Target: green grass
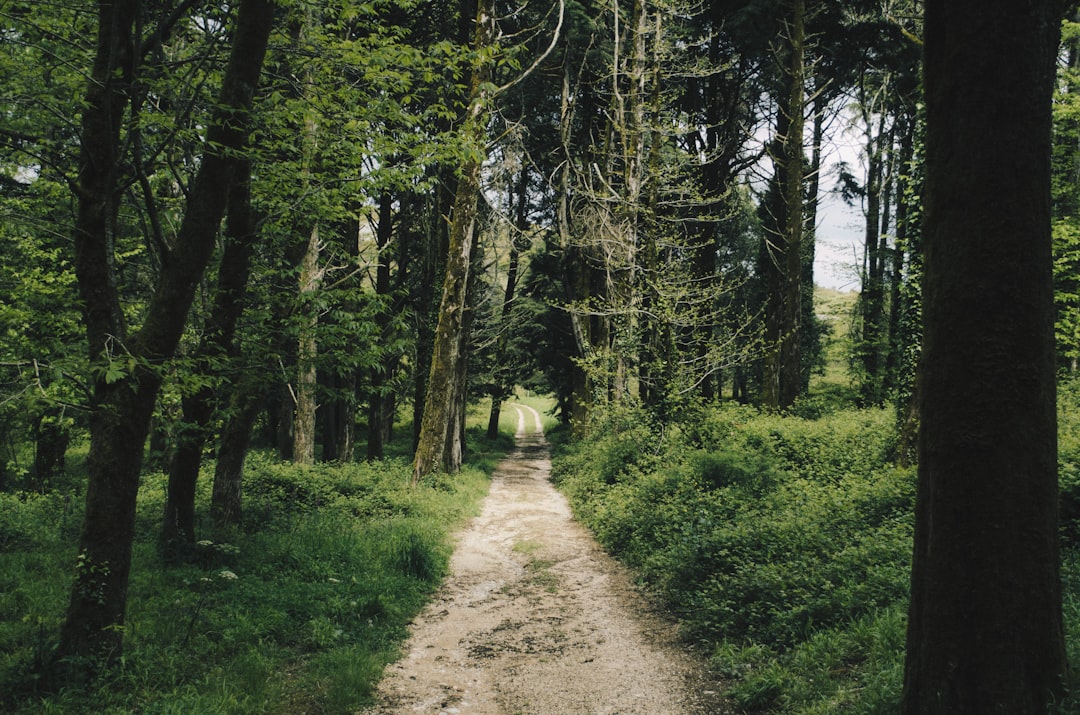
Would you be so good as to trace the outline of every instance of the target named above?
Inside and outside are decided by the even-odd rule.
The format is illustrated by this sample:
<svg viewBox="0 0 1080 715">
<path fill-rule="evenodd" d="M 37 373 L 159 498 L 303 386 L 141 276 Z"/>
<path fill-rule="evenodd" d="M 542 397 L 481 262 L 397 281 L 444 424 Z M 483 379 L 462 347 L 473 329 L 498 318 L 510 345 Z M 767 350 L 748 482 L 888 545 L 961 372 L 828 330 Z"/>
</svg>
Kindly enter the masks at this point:
<svg viewBox="0 0 1080 715">
<path fill-rule="evenodd" d="M 141 487 L 123 657 L 120 665 L 86 686 L 49 693 L 36 691 L 35 669 L 54 646 L 66 604 L 82 507 L 81 497 L 72 490 L 39 495 L 0 493 L 0 711 L 17 715 L 33 713 L 350 713 L 367 704 L 385 665 L 397 658 L 410 620 L 424 606 L 447 571 L 454 530 L 479 508 L 491 469 L 512 442 L 512 427 L 492 442 L 481 437 L 487 411 L 470 411 L 468 465 L 459 475 L 434 475 L 416 489 L 409 487 L 410 463 L 398 457 L 375 463 L 297 467 L 258 451 L 250 454 L 245 470 L 243 527 L 218 533 L 210 528 L 207 514 L 212 466 L 204 470 L 199 483 L 199 536 L 204 538 L 195 562 L 173 567 L 163 563 L 157 546 L 166 480 L 162 474 L 147 474 Z"/>
<path fill-rule="evenodd" d="M 892 466 L 894 419 L 892 410 L 834 409 L 815 419 L 767 414 L 748 407 L 729 404 L 688 413 L 680 422 L 658 425 L 638 409 L 614 409 L 597 417 L 587 439 L 564 447 L 554 463 L 555 480 L 570 499 L 576 515 L 593 531 L 604 547 L 633 568 L 644 585 L 657 593 L 681 622 L 685 637 L 711 654 L 720 689 L 726 692 L 736 712 L 811 715 L 842 713 L 881 715 L 897 712 L 901 693 L 913 522 L 915 471 Z M 1062 525 L 1066 540 L 1063 570 L 1067 646 L 1074 673 L 1080 658 L 1080 517 L 1076 506 Z M 1063 503 L 1080 503 L 1080 383 L 1065 384 L 1061 396 L 1061 462 Z M 1080 700 L 1074 694 L 1059 712 L 1080 712 Z"/>
</svg>

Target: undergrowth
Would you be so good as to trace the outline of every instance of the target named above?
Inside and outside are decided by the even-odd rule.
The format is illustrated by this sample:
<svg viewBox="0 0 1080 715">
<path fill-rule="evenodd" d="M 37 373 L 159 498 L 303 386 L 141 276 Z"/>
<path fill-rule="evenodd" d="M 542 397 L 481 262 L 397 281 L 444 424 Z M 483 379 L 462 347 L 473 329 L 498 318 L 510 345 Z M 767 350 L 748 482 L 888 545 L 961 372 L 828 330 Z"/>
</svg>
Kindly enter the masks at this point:
<svg viewBox="0 0 1080 715">
<path fill-rule="evenodd" d="M 564 446 L 554 464 L 555 478 L 576 512 L 607 549 L 634 569 L 645 586 L 657 592 L 681 621 L 686 636 L 712 654 L 711 662 L 737 712 L 882 715 L 899 711 L 912 543 L 915 471 L 894 466 L 894 414 L 891 410 L 829 409 L 813 419 L 765 414 L 748 407 L 730 404 L 691 411 L 675 424 L 657 424 L 642 411 L 629 408 L 610 409 L 590 424 L 588 438 Z M 1062 504 L 1080 503 L 1080 387 L 1062 391 Z M 1080 631 L 1080 556 L 1074 547 L 1064 558 L 1065 614 L 1069 634 Z M 1080 664 L 1080 642 L 1069 638 L 1071 662 Z M 1063 534 L 1079 533 L 1076 517 L 1064 519 Z M 1061 712 L 1080 712 L 1072 701 Z"/>
<path fill-rule="evenodd" d="M 180 566 L 164 564 L 158 542 L 166 478 L 159 473 L 147 475 L 141 488 L 123 658 L 119 666 L 87 686 L 49 694 L 35 690 L 35 670 L 53 648 L 66 605 L 82 503 L 73 493 L 0 493 L 0 711 L 16 714 L 43 713 L 350 713 L 367 703 L 385 665 L 397 657 L 408 626 L 448 569 L 452 531 L 474 512 L 486 490 L 490 468 L 511 442 L 506 435 L 493 445 L 471 433 L 473 463 L 457 475 L 430 477 L 419 490 L 408 486 L 412 466 L 405 460 L 301 468 L 252 452 L 245 467 L 243 525 L 228 531 L 212 531 L 207 518 L 212 464 L 200 478 L 200 540 L 193 561 Z"/>
</svg>

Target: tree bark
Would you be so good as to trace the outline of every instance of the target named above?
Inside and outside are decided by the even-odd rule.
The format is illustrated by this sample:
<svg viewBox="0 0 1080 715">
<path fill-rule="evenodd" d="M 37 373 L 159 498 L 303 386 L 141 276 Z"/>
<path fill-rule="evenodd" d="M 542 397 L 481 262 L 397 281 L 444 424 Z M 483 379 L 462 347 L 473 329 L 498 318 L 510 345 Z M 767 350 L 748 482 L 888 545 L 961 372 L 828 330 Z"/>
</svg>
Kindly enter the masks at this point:
<svg viewBox="0 0 1080 715">
<path fill-rule="evenodd" d="M 52 406 L 45 409 L 35 418 L 33 430 L 34 440 L 34 466 L 32 488 L 41 493 L 45 492 L 54 478 L 63 472 L 66 460 L 66 453 L 70 440 L 70 431 L 65 425 L 65 408 Z"/>
<path fill-rule="evenodd" d="M 386 386 L 396 368 L 398 356 L 385 351 L 377 364 L 371 368 L 369 373 L 370 389 L 368 417 L 367 460 L 383 459 L 385 445 L 389 437 L 389 426 L 393 420 L 393 396 Z M 386 303 L 380 307 L 377 319 L 380 338 L 385 346 L 390 340 L 391 322 L 390 318 L 392 290 L 389 253 L 394 233 L 393 208 L 393 196 L 385 191 L 380 198 L 376 231 L 376 242 L 378 254 L 374 291 Z"/>
<path fill-rule="evenodd" d="M 162 364 L 175 353 L 194 294 L 213 250 L 229 184 L 237 169 L 249 131 L 249 113 L 271 26 L 274 7 L 264 0 L 245 0 L 241 3 L 232 51 L 210 127 L 201 166 L 190 190 L 188 207 L 180 227 L 175 248 L 166 261 L 140 331 L 123 346 L 133 366 L 124 376 L 111 382 L 99 375 L 94 386 L 90 452 L 87 457 L 88 487 L 73 588 L 53 665 L 74 675 L 96 671 L 120 657 L 142 453 L 161 380 Z M 118 135 L 115 95 L 102 102 L 101 91 L 110 91 L 119 68 L 108 58 L 131 50 L 130 24 L 138 5 L 101 0 L 99 49 L 84 113 L 82 166 L 94 165 L 99 140 L 116 148 Z M 108 330 L 117 328 L 119 311 L 115 291 L 101 290 L 115 281 L 110 242 L 103 237 L 104 227 L 93 220 L 102 214 L 97 210 L 84 213 L 81 204 L 98 200 L 83 193 L 75 234 L 80 291 L 84 300 L 93 361 L 100 360 L 101 348 L 109 346 Z M 95 186 L 107 195 L 114 186 Z M 110 129 L 102 135 L 95 121 Z"/>
<path fill-rule="evenodd" d="M 446 450 L 459 426 L 454 413 L 456 392 L 466 387 L 458 384 L 460 377 L 459 360 L 464 348 L 468 279 L 480 190 L 482 157 L 490 97 L 488 87 L 490 67 L 485 62 L 473 70 L 467 116 L 462 130 L 468 155 L 463 163 L 454 202 L 447 263 L 418 442 L 413 467 L 413 484 L 439 468 L 454 473 L 460 466 L 453 453 Z M 494 40 L 494 17 L 488 0 L 482 0 L 477 7 L 474 49 L 489 48 Z"/>
<path fill-rule="evenodd" d="M 805 70 L 805 0 L 793 0 L 789 30 L 790 40 L 789 95 L 787 111 L 790 115 L 790 125 L 784 142 L 785 184 L 784 188 L 785 226 L 785 241 L 784 294 L 781 327 L 781 355 L 779 407 L 789 407 L 794 403 L 801 386 L 801 313 L 802 241 L 804 226 L 804 180 Z"/>
<path fill-rule="evenodd" d="M 864 405 L 877 405 L 882 401 L 883 369 L 882 359 L 883 355 L 884 296 L 882 236 L 883 186 L 885 182 L 888 134 L 885 130 L 886 110 L 878 106 L 880 112 L 877 133 L 873 129 L 873 107 L 869 106 L 871 101 L 864 90 L 862 104 L 868 166 L 868 177 L 866 189 L 866 215 L 864 239 L 864 263 L 860 295 L 861 327 L 858 349 L 863 373 L 860 391 Z"/>
<path fill-rule="evenodd" d="M 259 387 L 252 378 L 242 377 L 233 389 L 228 402 L 228 416 L 221 429 L 211 500 L 211 515 L 215 528 L 240 525 L 242 514 L 242 473 L 254 423 L 265 396 L 260 393 Z"/>
<path fill-rule="evenodd" d="M 298 342 L 296 387 L 293 396 L 295 404 L 292 461 L 297 464 L 312 465 L 315 461 L 316 442 L 317 368 L 318 347 L 317 343 L 318 313 L 313 306 L 315 293 L 321 288 L 322 270 L 319 265 L 320 249 L 319 229 L 317 223 L 311 230 L 304 255 L 300 266 L 299 283 L 300 324 Z"/>
<path fill-rule="evenodd" d="M 219 267 L 218 284 L 211 313 L 206 325 L 204 338 L 195 356 L 198 362 L 236 355 L 233 343 L 237 323 L 243 311 L 243 299 L 249 276 L 256 235 L 250 200 L 250 162 L 245 162 L 230 190 L 225 244 Z M 205 444 L 211 432 L 210 422 L 219 402 L 213 387 L 207 385 L 182 399 L 183 423 L 177 433 L 175 452 L 170 466 L 165 508 L 163 534 L 167 556 L 179 556 L 175 549 L 195 543 L 195 492 Z M 203 369 L 204 376 L 209 378 L 211 370 L 207 364 Z"/>
<path fill-rule="evenodd" d="M 512 394 L 513 386 L 507 376 L 510 372 L 505 365 L 510 329 L 509 321 L 515 295 L 518 277 L 521 247 L 524 243 L 527 229 L 527 215 L 529 175 L 528 165 L 523 163 L 515 190 L 517 203 L 514 230 L 515 234 L 511 239 L 509 261 L 499 321 L 499 333 L 496 345 L 491 392 L 491 405 L 486 433 L 487 439 L 496 439 L 498 432 L 502 402 Z"/>
<path fill-rule="evenodd" d="M 908 715 L 951 713 L 1047 713 L 1049 701 L 1061 692 L 1066 666 L 1062 622 L 1058 543 L 1055 378 L 1049 194 L 1051 103 L 1062 4 L 1052 1 L 927 0 L 925 22 L 925 90 L 927 119 L 924 245 L 924 344 L 920 380 L 921 425 L 914 557 L 902 712 Z"/>
<path fill-rule="evenodd" d="M 804 394 L 808 390 L 812 372 L 820 357 L 821 347 L 821 336 L 814 306 L 815 298 L 815 265 L 818 201 L 821 174 L 825 116 L 831 96 L 818 87 L 814 93 L 811 158 L 806 173 L 806 204 L 804 210 L 804 232 L 801 240 L 800 303 L 799 359 L 800 363 L 799 394 Z"/>
<path fill-rule="evenodd" d="M 896 211 L 894 251 L 892 255 L 891 282 L 889 286 L 888 338 L 885 372 L 885 392 L 894 395 L 901 386 L 901 371 L 903 342 L 901 334 L 901 322 L 903 310 L 904 268 L 904 259 L 908 249 L 909 223 L 908 219 L 910 180 L 911 164 L 914 156 L 915 120 L 912 109 L 907 107 L 898 118 L 899 145 L 896 165 L 895 194 Z"/>
<path fill-rule="evenodd" d="M 788 19 L 785 23 L 788 44 L 787 89 L 778 111 L 777 128 L 776 181 L 780 199 L 771 210 L 777 214 L 771 218 L 775 228 L 767 233 L 760 264 L 764 274 L 766 295 L 766 341 L 762 381 L 762 402 L 767 408 L 776 409 L 791 406 L 798 394 L 800 384 L 800 341 L 799 334 L 801 296 L 803 212 L 803 145 L 805 77 L 804 65 L 805 39 L 805 0 L 791 0 Z"/>
<path fill-rule="evenodd" d="M 416 337 L 413 400 L 413 448 L 419 444 L 427 395 L 435 337 L 435 325 L 439 317 L 437 313 L 436 296 L 445 278 L 450 229 L 443 217 L 450 215 L 453 207 L 458 179 L 447 168 L 438 169 L 439 178 L 428 207 L 429 225 L 425 237 L 420 277 L 414 302 L 417 314 L 417 333 Z M 441 292 L 437 295 L 441 301 Z"/>
</svg>

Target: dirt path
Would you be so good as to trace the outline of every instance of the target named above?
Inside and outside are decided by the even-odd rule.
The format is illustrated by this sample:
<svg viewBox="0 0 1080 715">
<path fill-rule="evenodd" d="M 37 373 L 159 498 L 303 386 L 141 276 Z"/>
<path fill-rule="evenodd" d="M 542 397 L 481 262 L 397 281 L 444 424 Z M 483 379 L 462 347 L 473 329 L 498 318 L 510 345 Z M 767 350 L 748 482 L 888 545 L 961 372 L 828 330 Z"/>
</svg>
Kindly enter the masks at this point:
<svg viewBox="0 0 1080 715">
<path fill-rule="evenodd" d="M 367 712 L 372 715 L 412 713 L 494 715 L 676 715 L 724 712 L 699 662 L 678 645 L 673 627 L 650 612 L 625 571 L 599 549 L 589 534 L 573 520 L 566 500 L 549 482 L 550 462 L 538 412 L 526 406 L 510 405 L 519 412 L 517 448 L 498 468 L 481 512 L 460 535 L 447 582 L 434 601 L 415 621 L 405 658 L 388 668 L 378 691 L 379 705 Z"/>
</svg>

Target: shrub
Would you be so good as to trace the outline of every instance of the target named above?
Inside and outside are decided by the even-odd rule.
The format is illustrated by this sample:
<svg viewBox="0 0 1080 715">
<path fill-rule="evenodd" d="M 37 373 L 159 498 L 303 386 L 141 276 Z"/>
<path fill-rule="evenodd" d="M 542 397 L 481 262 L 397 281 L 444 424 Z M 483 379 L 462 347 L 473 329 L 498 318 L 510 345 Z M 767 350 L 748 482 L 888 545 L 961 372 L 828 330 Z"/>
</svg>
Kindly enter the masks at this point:
<svg viewBox="0 0 1080 715">
<path fill-rule="evenodd" d="M 1058 394 L 1058 446 L 1060 509 L 1060 514 L 1062 533 L 1068 544 L 1080 543 L 1080 377 L 1062 381 Z"/>
<path fill-rule="evenodd" d="M 744 406 L 726 406 L 697 409 L 664 431 L 646 443 L 660 448 L 647 458 L 623 451 L 625 426 L 617 437 L 600 431 L 571 446 L 556 460 L 555 471 L 575 510 L 605 547 L 638 571 L 645 583 L 657 590 L 681 620 L 687 637 L 715 648 L 724 643 L 740 652 L 760 654 L 760 662 L 740 685 L 739 705 L 750 710 L 798 697 L 786 681 L 784 661 L 816 638 L 821 653 L 829 636 L 845 640 L 846 661 L 835 667 L 862 670 L 871 657 L 847 641 L 852 624 L 875 623 L 882 613 L 902 613 L 908 591 L 915 473 L 888 465 L 892 416 L 884 410 L 837 410 L 819 420 L 763 414 Z M 844 707 L 843 682 L 855 682 L 861 675 L 839 680 L 824 702 Z M 889 621 L 891 635 L 903 627 Z M 887 672 L 895 663 L 891 660 L 880 668 Z M 730 661 L 720 669 L 738 670 Z"/>
<path fill-rule="evenodd" d="M 77 514 L 63 495 L 0 495 L 0 533 L 11 548 L 0 548 L 0 711 L 16 713 L 145 712 L 177 713 L 354 712 L 364 705 L 385 664 L 397 654 L 409 620 L 420 610 L 446 570 L 451 549 L 451 530 L 475 510 L 487 486 L 486 475 L 470 466 L 436 488 L 410 488 L 408 463 L 401 461 L 299 468 L 253 452 L 246 463 L 244 528 L 218 533 L 208 529 L 209 483 L 200 486 L 198 508 L 201 537 L 195 561 L 176 565 L 163 564 L 156 542 L 163 500 L 163 478 L 148 474 L 140 491 L 137 538 L 134 548 L 122 665 L 88 687 L 45 696 L 34 693 L 34 667 L 51 649 L 69 592 Z"/>
</svg>

